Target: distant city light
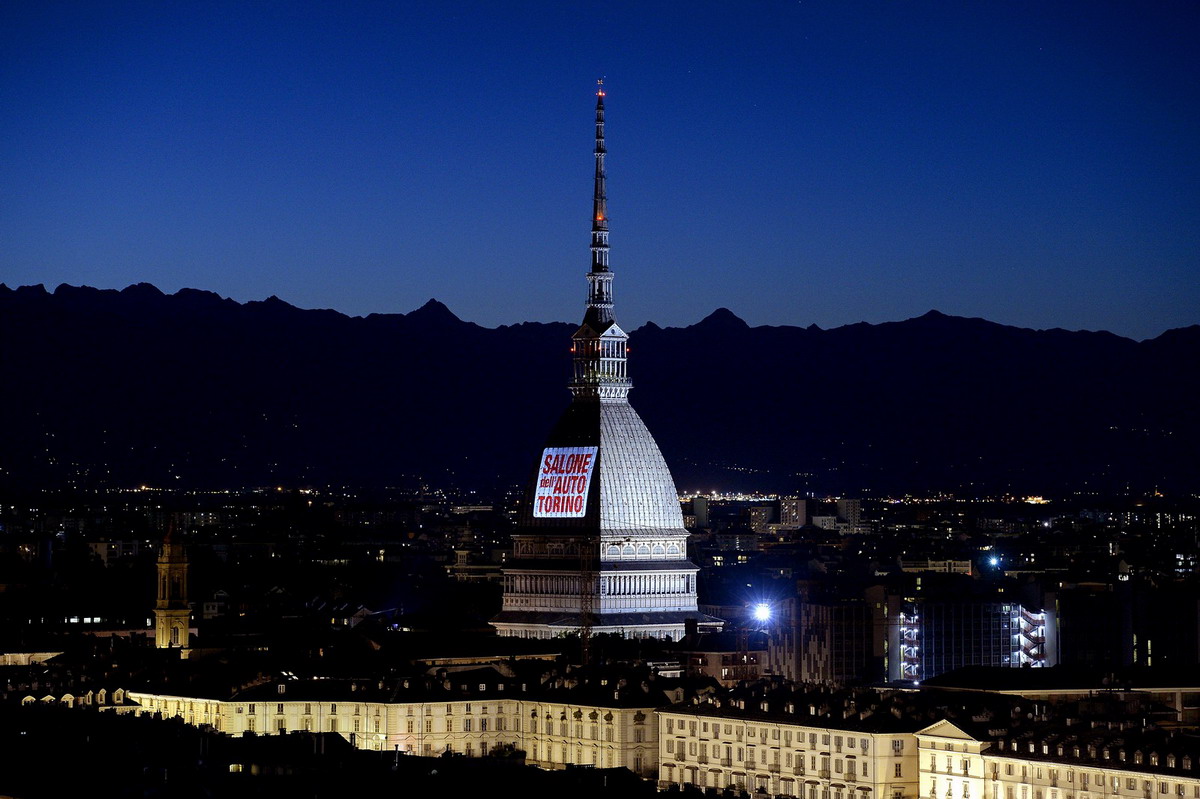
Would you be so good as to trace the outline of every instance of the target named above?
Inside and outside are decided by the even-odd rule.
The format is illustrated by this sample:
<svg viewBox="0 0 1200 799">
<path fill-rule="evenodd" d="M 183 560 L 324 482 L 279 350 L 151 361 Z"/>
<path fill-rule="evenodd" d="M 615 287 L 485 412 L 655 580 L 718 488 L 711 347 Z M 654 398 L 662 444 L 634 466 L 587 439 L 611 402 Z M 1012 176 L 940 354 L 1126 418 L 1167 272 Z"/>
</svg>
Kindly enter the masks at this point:
<svg viewBox="0 0 1200 799">
<path fill-rule="evenodd" d="M 753 616 L 756 621 L 765 622 L 769 620 L 771 616 L 771 609 L 769 605 L 764 603 L 759 603 L 753 607 Z"/>
</svg>

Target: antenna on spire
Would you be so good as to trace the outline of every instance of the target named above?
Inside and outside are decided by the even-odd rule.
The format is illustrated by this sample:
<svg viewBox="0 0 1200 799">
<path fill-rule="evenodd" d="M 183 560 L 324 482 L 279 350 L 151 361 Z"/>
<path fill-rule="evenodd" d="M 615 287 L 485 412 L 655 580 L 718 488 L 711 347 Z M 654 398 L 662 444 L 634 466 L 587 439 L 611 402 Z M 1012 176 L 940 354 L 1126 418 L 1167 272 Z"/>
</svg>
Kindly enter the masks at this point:
<svg viewBox="0 0 1200 799">
<path fill-rule="evenodd" d="M 597 79 L 597 96 L 601 97 L 605 96 L 605 92 L 603 87 L 604 83 L 604 77 Z"/>
</svg>

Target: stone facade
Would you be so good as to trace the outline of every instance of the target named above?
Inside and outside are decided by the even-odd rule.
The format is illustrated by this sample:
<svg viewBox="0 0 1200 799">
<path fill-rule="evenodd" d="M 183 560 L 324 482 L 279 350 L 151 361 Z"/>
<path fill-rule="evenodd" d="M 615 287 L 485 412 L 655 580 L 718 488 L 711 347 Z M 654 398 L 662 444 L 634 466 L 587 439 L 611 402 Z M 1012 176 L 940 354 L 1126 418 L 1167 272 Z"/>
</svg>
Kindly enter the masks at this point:
<svg viewBox="0 0 1200 799">
<path fill-rule="evenodd" d="M 788 718 L 788 713 L 766 713 L 754 719 L 697 708 L 664 710 L 659 713 L 659 738 L 663 742 L 658 776 L 661 789 L 674 784 L 812 799 L 917 799 L 918 778 L 915 740 L 910 733 L 875 732 L 823 723 L 806 722 L 803 718 Z"/>
</svg>

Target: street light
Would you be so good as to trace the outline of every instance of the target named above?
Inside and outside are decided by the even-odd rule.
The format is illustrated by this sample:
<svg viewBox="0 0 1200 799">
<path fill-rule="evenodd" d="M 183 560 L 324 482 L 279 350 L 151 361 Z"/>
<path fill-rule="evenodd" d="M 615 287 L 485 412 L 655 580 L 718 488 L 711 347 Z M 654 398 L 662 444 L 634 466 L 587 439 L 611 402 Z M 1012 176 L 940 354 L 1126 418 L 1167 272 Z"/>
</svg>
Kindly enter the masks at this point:
<svg viewBox="0 0 1200 799">
<path fill-rule="evenodd" d="M 754 619 L 759 622 L 762 623 L 769 621 L 772 614 L 771 607 L 765 603 L 758 603 L 753 607 L 752 614 Z"/>
</svg>

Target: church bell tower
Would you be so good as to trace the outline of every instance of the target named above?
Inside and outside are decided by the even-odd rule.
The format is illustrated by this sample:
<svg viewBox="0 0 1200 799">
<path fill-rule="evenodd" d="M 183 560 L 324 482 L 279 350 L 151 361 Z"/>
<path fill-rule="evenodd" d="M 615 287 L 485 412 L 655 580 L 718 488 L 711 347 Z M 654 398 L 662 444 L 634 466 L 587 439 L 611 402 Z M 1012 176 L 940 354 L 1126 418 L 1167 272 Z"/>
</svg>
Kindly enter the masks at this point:
<svg viewBox="0 0 1200 799">
<path fill-rule="evenodd" d="M 163 542 L 157 562 L 157 599 L 155 609 L 155 642 L 157 649 L 174 648 L 180 649 L 185 657 L 189 643 L 190 611 L 187 586 L 187 560 L 182 543 L 175 539 L 173 522 Z"/>
</svg>

